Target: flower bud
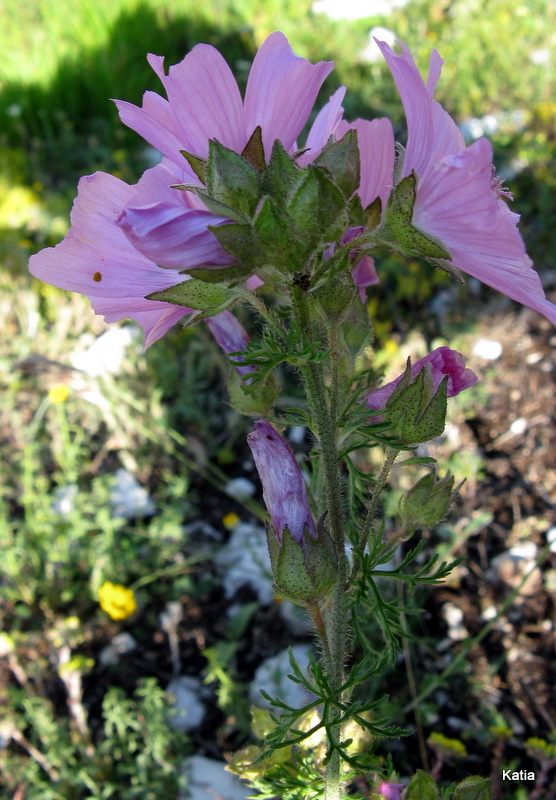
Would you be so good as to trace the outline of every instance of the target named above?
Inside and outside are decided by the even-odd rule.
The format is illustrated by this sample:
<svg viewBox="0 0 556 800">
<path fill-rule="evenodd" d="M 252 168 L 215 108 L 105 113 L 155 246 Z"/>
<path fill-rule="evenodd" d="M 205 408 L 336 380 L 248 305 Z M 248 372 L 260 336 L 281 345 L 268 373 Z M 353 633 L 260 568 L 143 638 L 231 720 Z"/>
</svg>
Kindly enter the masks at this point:
<svg viewBox="0 0 556 800">
<path fill-rule="evenodd" d="M 401 792 L 403 788 L 403 784 L 397 783 L 392 783 L 384 781 L 378 786 L 378 794 L 386 800 L 401 800 Z"/>
<path fill-rule="evenodd" d="M 333 545 L 322 523 L 316 528 L 309 506 L 303 477 L 292 451 L 284 439 L 270 423 L 259 419 L 255 424 L 255 431 L 248 435 L 248 440 L 263 487 L 264 500 L 271 517 L 272 525 L 267 525 L 267 538 L 276 588 L 284 596 L 301 606 L 310 606 L 324 599 L 329 593 L 336 579 L 337 565 Z"/>
<path fill-rule="evenodd" d="M 392 382 L 368 394 L 365 398 L 365 404 L 369 407 L 377 410 L 385 408 L 383 419 L 391 424 L 391 433 L 401 444 L 412 445 L 427 441 L 441 435 L 444 429 L 446 412 L 446 398 L 455 396 L 476 382 L 478 377 L 470 370 L 465 368 L 463 356 L 447 347 L 440 347 L 412 366 L 409 358 L 405 373 Z M 370 421 L 377 421 L 376 416 Z"/>
<path fill-rule="evenodd" d="M 272 525 L 277 539 L 280 544 L 286 526 L 295 542 L 299 544 L 308 532 L 313 538 L 317 538 L 316 530 L 308 503 L 304 479 L 290 447 L 274 427 L 265 420 L 256 420 L 254 430 L 247 437 L 263 487 L 264 500 L 272 520 Z"/>
<path fill-rule="evenodd" d="M 435 471 L 431 471 L 417 482 L 400 501 L 400 513 L 404 527 L 417 527 L 431 528 L 435 526 L 443 519 L 456 492 L 453 491 L 454 477 L 448 472 L 444 478 L 439 479 Z"/>
</svg>

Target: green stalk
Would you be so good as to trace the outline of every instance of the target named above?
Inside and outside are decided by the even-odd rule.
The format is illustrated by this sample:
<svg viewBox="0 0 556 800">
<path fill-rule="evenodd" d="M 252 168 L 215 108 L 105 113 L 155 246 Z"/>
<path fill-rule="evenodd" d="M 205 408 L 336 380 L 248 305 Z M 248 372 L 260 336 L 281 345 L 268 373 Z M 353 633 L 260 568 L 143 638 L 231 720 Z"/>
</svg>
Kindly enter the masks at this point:
<svg viewBox="0 0 556 800">
<path fill-rule="evenodd" d="M 336 421 L 337 397 L 328 397 L 325 385 L 322 364 L 311 363 L 301 368 L 306 386 L 308 404 L 321 448 L 321 456 L 325 482 L 327 514 L 327 523 L 335 548 L 338 561 L 338 577 L 333 596 L 323 615 L 324 629 L 317 627 L 326 656 L 328 676 L 333 689 L 339 690 L 344 680 L 344 668 L 347 646 L 346 581 L 347 573 L 347 560 L 345 554 L 345 522 L 342 504 L 338 453 L 336 445 Z M 310 341 L 314 339 L 307 296 L 301 287 L 294 283 L 292 292 L 293 310 L 296 323 Z M 326 767 L 325 782 L 325 800 L 341 800 L 341 761 L 338 753 L 335 749 Z M 337 744 L 341 738 L 341 725 L 332 723 L 327 729 L 333 743 Z M 335 377 L 332 382 L 333 391 L 338 391 L 338 381 Z M 333 362 L 332 369 L 337 369 L 337 362 Z"/>
</svg>

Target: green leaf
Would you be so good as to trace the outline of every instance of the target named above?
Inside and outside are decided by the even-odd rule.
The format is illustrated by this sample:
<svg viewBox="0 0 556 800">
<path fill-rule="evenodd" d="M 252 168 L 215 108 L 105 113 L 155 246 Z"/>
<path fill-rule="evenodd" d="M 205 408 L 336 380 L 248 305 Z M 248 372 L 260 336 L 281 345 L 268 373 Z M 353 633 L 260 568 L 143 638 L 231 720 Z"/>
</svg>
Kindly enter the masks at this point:
<svg viewBox="0 0 556 800">
<path fill-rule="evenodd" d="M 356 130 L 350 130 L 343 138 L 326 146 L 320 155 L 314 160 L 313 164 L 318 167 L 324 167 L 330 174 L 334 182 L 341 191 L 346 199 L 350 198 L 359 186 L 360 180 L 360 156 Z"/>
<path fill-rule="evenodd" d="M 375 230 L 380 224 L 382 216 L 382 202 L 380 197 L 378 197 L 363 211 L 366 227 L 371 230 Z"/>
<path fill-rule="evenodd" d="M 207 189 L 211 197 L 248 217 L 255 211 L 259 196 L 259 181 L 257 171 L 245 158 L 212 139 L 209 143 L 209 157 L 206 170 L 206 181 Z"/>
<path fill-rule="evenodd" d="M 439 795 L 437 785 L 433 778 L 422 770 L 418 770 L 412 779 L 407 789 L 407 800 L 439 800 Z"/>
<path fill-rule="evenodd" d="M 245 223 L 234 223 L 218 226 L 208 226 L 208 228 L 215 236 L 225 251 L 239 260 L 245 266 L 250 265 L 252 270 L 259 262 L 257 258 L 259 251 L 258 243 L 252 227 Z"/>
<path fill-rule="evenodd" d="M 412 218 L 416 195 L 416 176 L 413 171 L 397 185 L 390 196 L 386 210 L 384 222 L 380 233 L 380 237 L 383 243 L 394 247 L 399 251 L 406 255 L 420 256 L 435 259 L 445 259 L 450 260 L 451 256 L 439 240 L 420 231 L 412 225 Z"/>
<path fill-rule="evenodd" d="M 262 203 L 254 223 L 254 228 L 260 240 L 264 243 L 279 250 L 287 248 L 291 240 L 291 227 L 287 218 L 279 209 L 272 197 L 266 196 Z"/>
<path fill-rule="evenodd" d="M 347 225 L 347 214 L 345 208 L 345 200 L 340 190 L 326 174 L 313 165 L 309 165 L 303 172 L 302 176 L 288 197 L 288 203 L 287 210 L 295 226 L 309 250 L 318 244 L 328 241 L 333 241 L 339 237 Z"/>
<path fill-rule="evenodd" d="M 239 263 L 228 267 L 216 268 L 192 268 L 189 270 L 182 270 L 179 274 L 188 274 L 192 277 L 208 283 L 223 283 L 232 287 L 243 282 L 253 274 L 254 270 L 253 265 Z"/>
<path fill-rule="evenodd" d="M 432 457 L 411 457 L 401 462 L 397 462 L 398 466 L 423 465 L 437 463 L 436 459 Z"/>
<path fill-rule="evenodd" d="M 490 789 L 490 780 L 479 776 L 470 776 L 456 786 L 454 792 L 452 800 L 490 800 L 491 796 Z"/>
<path fill-rule="evenodd" d="M 190 308 L 204 312 L 210 311 L 217 313 L 225 308 L 238 297 L 238 293 L 226 288 L 199 280 L 191 279 L 172 287 L 148 295 L 146 299 L 162 301 Z"/>
</svg>

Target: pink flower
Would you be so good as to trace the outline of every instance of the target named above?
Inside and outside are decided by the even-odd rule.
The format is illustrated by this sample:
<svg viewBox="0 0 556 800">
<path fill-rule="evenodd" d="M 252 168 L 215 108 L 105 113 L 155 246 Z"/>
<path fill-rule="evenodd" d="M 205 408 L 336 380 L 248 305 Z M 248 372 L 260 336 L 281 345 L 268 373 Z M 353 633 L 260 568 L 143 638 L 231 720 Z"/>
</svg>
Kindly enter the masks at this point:
<svg viewBox="0 0 556 800">
<path fill-rule="evenodd" d="M 32 257 L 29 268 L 33 275 L 60 288 L 85 294 L 96 313 L 104 315 L 107 323 L 131 317 L 144 327 L 146 348 L 191 310 L 168 303 L 144 299 L 150 294 L 176 285 L 186 279 L 178 270 L 231 265 L 236 260 L 224 251 L 208 227 L 226 224 L 229 219 L 212 214 L 193 193 L 174 190 L 171 185 L 199 182 L 179 150 L 184 150 L 206 157 L 209 139 L 216 138 L 224 145 L 241 152 L 257 125 L 261 125 L 264 147 L 269 156 L 274 140 L 279 138 L 287 150 L 296 150 L 296 139 L 308 118 L 321 84 L 334 66 L 328 62 L 313 64 L 294 55 L 283 33 L 276 32 L 267 38 L 254 59 L 243 103 L 231 71 L 220 54 L 208 45 L 197 45 L 185 59 L 164 75 L 162 58 L 150 55 L 148 59 L 166 87 L 168 102 L 153 92 L 145 93 L 142 109 L 121 101 L 117 103 L 122 120 L 166 155 L 161 164 L 145 172 L 138 184 L 131 186 L 101 171 L 81 179 L 71 216 L 71 228 L 63 242 Z M 306 163 L 316 157 L 335 130 L 342 113 L 341 102 L 345 89 L 339 89 L 317 117 L 309 134 Z"/>
<path fill-rule="evenodd" d="M 546 299 L 539 277 L 533 268 L 516 225 L 519 217 L 510 211 L 503 198 L 499 183 L 492 178 L 492 146 L 486 139 L 480 139 L 467 148 L 455 123 L 433 96 L 440 74 L 443 61 L 435 49 L 431 54 L 426 86 L 406 45 L 402 45 L 402 53 L 397 56 L 385 42 L 377 42 L 389 66 L 401 96 L 408 124 L 408 140 L 401 168 L 400 179 L 415 173 L 417 180 L 416 198 L 411 223 L 422 232 L 438 239 L 450 255 L 449 264 L 475 277 L 513 299 L 538 311 L 556 325 L 556 306 Z M 362 193 L 368 184 L 375 185 L 374 168 L 362 181 Z"/>
<path fill-rule="evenodd" d="M 198 44 L 178 65 L 171 66 L 167 76 L 164 72 L 164 58 L 152 55 L 148 56 L 149 63 L 160 79 L 167 93 L 168 101 L 153 92 L 145 92 L 141 109 L 125 101 L 115 101 L 122 121 L 180 167 L 188 172 L 189 166 L 180 151 L 184 150 L 203 158 L 207 157 L 209 140 L 214 139 L 235 152 L 241 153 L 257 126 L 261 126 L 265 156 L 269 158 L 275 139 L 279 140 L 287 151 L 296 150 L 296 141 L 308 118 L 322 83 L 333 68 L 333 62 L 320 62 L 314 65 L 305 59 L 295 56 L 284 34 L 276 32 L 267 37 L 254 58 L 243 101 L 231 70 L 220 53 L 210 45 Z M 333 134 L 342 115 L 341 101 L 345 92 L 343 88 L 338 90 L 318 116 L 308 136 L 308 145 L 314 158 Z"/>
<path fill-rule="evenodd" d="M 288 444 L 272 425 L 264 420 L 257 420 L 255 424 L 255 430 L 247 437 L 263 487 L 263 495 L 267 509 L 270 514 L 273 528 L 279 543 L 282 542 L 283 532 L 286 526 L 295 541 L 300 544 L 307 528 L 311 536 L 316 539 L 317 534 L 308 503 L 304 479 L 293 453 Z"/>
<path fill-rule="evenodd" d="M 385 800 L 401 800 L 401 792 L 403 788 L 403 784 L 396 783 L 382 782 L 378 789 L 378 793 L 382 795 Z"/>
<path fill-rule="evenodd" d="M 430 365 L 434 392 L 437 390 L 444 377 L 448 376 L 446 391 L 447 397 L 454 397 L 477 382 L 477 377 L 473 371 L 465 367 L 464 357 L 456 351 L 445 346 L 436 349 L 412 365 L 412 374 L 414 379 L 426 365 Z M 390 397 L 403 377 L 403 373 L 393 381 L 371 392 L 364 397 L 366 407 L 377 410 L 385 408 Z"/>
</svg>

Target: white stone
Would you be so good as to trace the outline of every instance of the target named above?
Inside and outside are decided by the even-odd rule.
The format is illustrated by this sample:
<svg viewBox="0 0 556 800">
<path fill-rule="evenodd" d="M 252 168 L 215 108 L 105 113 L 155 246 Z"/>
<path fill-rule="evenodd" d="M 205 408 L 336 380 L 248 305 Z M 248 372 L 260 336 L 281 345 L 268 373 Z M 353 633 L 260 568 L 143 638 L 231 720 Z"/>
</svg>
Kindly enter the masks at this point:
<svg viewBox="0 0 556 800">
<path fill-rule="evenodd" d="M 276 697 L 294 708 L 298 708 L 312 701 L 314 697 L 305 687 L 289 679 L 288 675 L 293 673 L 289 660 L 289 649 L 285 649 L 276 655 L 265 660 L 257 670 L 249 690 L 249 697 L 252 704 L 264 708 L 273 708 L 261 694 L 261 689 L 268 693 L 271 697 Z M 301 669 L 306 675 L 309 665 L 309 655 L 311 647 L 305 644 L 296 644 L 291 647 L 294 658 Z"/>
<path fill-rule="evenodd" d="M 313 625 L 307 611 L 303 608 L 294 604 L 288 600 L 282 600 L 278 606 L 280 616 L 287 625 L 291 632 L 297 637 L 307 636 L 313 629 Z"/>
<path fill-rule="evenodd" d="M 502 343 L 492 340 L 481 338 L 475 344 L 472 351 L 474 355 L 475 355 L 486 360 L 497 360 L 501 355 L 503 350 Z"/>
<path fill-rule="evenodd" d="M 54 492 L 54 499 L 52 503 L 52 509 L 54 513 L 60 516 L 66 516 L 74 509 L 74 500 L 78 493 L 78 486 L 75 484 L 67 484 L 69 485 L 57 487 Z"/>
<path fill-rule="evenodd" d="M 550 545 L 550 550 L 552 553 L 556 553 L 556 526 L 547 531 L 547 541 Z"/>
<path fill-rule="evenodd" d="M 236 776 L 227 771 L 225 763 L 198 754 L 185 759 L 183 763 L 183 771 L 186 775 L 188 780 L 186 792 L 180 794 L 180 800 L 245 800 L 252 795 L 252 790 Z"/>
<path fill-rule="evenodd" d="M 234 528 L 228 543 L 222 547 L 215 557 L 215 563 L 223 574 L 223 583 L 226 596 L 229 600 L 234 596 L 237 590 L 246 585 L 252 588 L 257 595 L 262 605 L 269 605 L 273 602 L 274 596 L 273 580 L 271 576 L 271 567 L 265 531 L 263 527 L 247 523 L 240 523 Z"/>
<path fill-rule="evenodd" d="M 233 498 L 237 500 L 241 500 L 247 497 L 251 497 L 255 494 L 256 488 L 254 484 L 248 479 L 244 477 L 238 477 L 229 481 L 225 488 L 226 493 Z"/>
<path fill-rule="evenodd" d="M 99 662 L 104 666 L 109 666 L 117 664 L 121 660 L 121 656 L 134 651 L 137 647 L 137 643 L 133 636 L 127 632 L 123 632 L 113 637 L 110 643 L 102 649 L 99 655 Z"/>
<path fill-rule="evenodd" d="M 205 688 L 198 678 L 187 676 L 182 676 L 171 681 L 166 690 L 167 696 L 173 707 L 168 717 L 168 724 L 175 730 L 182 732 L 190 732 L 199 727 L 205 715 L 205 708 L 200 698 L 205 692 Z"/>
<path fill-rule="evenodd" d="M 523 433 L 527 428 L 527 420 L 524 418 L 518 418 L 514 420 L 510 426 L 510 431 L 514 434 L 519 435 Z"/>
<path fill-rule="evenodd" d="M 146 491 L 140 484 L 135 476 L 124 468 L 121 468 L 116 471 L 112 488 L 110 494 L 110 500 L 114 516 L 130 519 L 155 515 L 157 509 Z"/>
<path fill-rule="evenodd" d="M 85 350 L 72 353 L 70 357 L 71 362 L 74 367 L 96 377 L 108 373 L 115 374 L 119 372 L 122 361 L 126 353 L 127 349 L 137 336 L 137 332 L 129 326 L 120 327 L 110 327 Z"/>
<path fill-rule="evenodd" d="M 299 426 L 291 426 L 288 431 L 288 438 L 291 443 L 295 445 L 300 445 L 304 442 L 306 435 L 306 430 L 307 430 L 305 426 Z"/>
</svg>

